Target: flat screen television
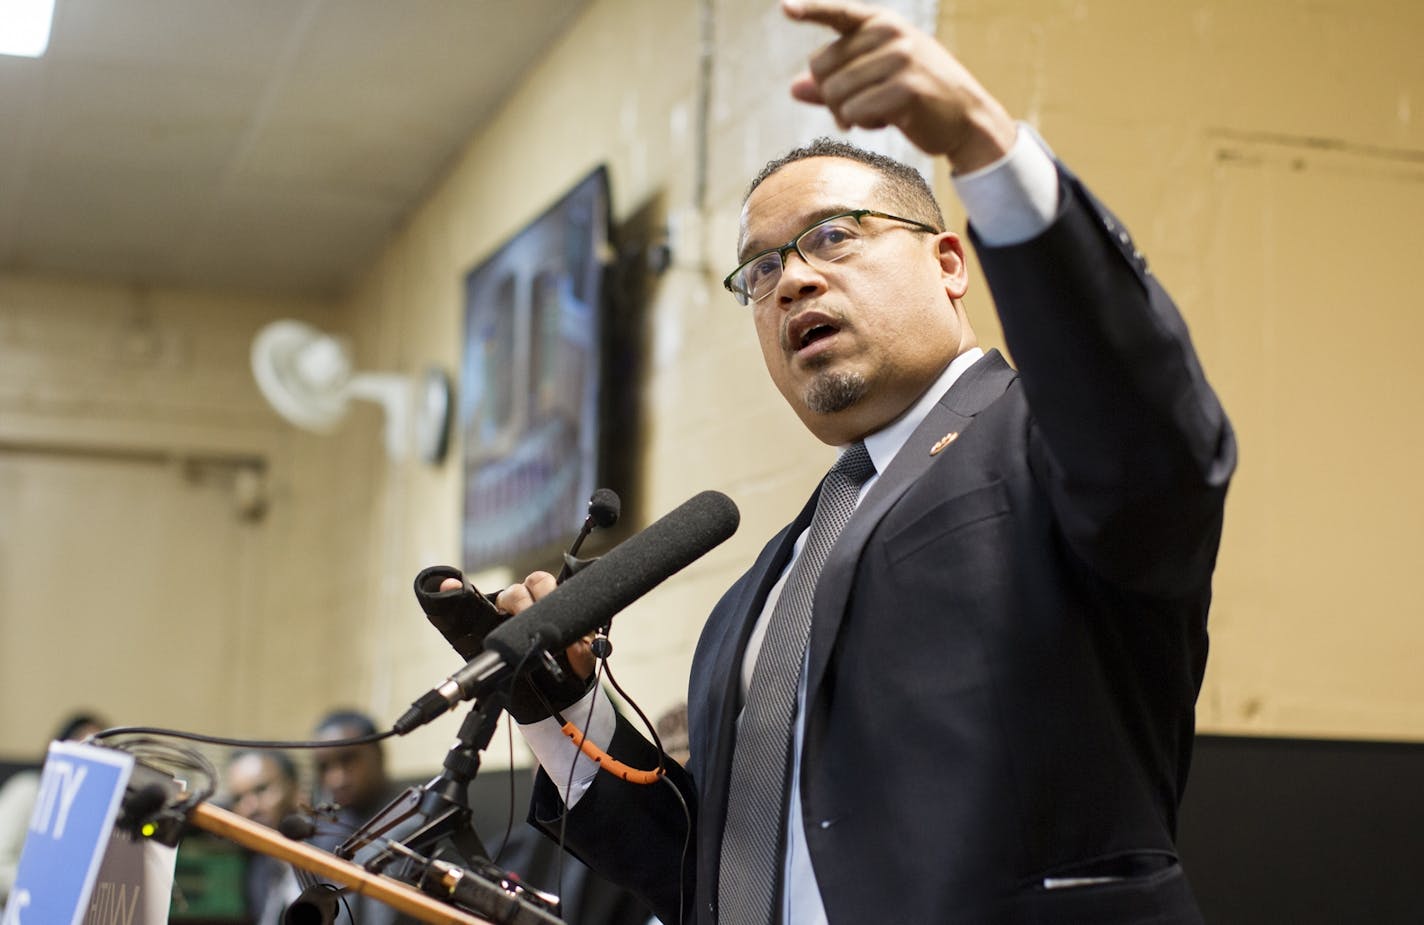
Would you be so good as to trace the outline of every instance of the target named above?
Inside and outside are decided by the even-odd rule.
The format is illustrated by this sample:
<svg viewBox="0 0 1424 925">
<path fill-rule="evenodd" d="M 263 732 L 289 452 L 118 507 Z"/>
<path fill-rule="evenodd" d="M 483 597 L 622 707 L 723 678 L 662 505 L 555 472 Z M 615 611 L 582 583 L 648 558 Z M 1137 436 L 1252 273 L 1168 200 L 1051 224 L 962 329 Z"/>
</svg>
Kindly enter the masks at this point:
<svg viewBox="0 0 1424 925">
<path fill-rule="evenodd" d="M 600 166 L 469 273 L 465 281 L 465 338 L 458 415 L 463 441 L 462 559 L 465 570 L 476 571 L 497 566 L 524 566 L 537 556 L 565 544 L 584 519 L 599 473 L 602 338 L 606 309 L 604 275 L 611 254 L 609 188 L 606 168 Z M 557 561 L 539 566 L 554 571 Z"/>
</svg>

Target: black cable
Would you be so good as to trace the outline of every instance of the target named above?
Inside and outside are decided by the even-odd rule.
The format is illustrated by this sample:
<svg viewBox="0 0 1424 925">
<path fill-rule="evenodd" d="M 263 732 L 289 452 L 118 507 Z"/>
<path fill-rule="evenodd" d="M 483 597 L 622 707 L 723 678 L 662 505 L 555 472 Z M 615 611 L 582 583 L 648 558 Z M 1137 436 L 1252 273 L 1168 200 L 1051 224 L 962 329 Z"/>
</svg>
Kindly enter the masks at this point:
<svg viewBox="0 0 1424 925">
<path fill-rule="evenodd" d="M 508 846 L 511 838 L 515 815 L 515 802 L 516 798 L 513 731 L 514 721 L 511 715 L 505 725 L 507 736 L 507 749 L 509 757 L 508 780 L 509 786 L 507 823 L 498 849 L 495 853 L 492 862 L 497 866 L 501 864 L 504 852 Z"/>
<path fill-rule="evenodd" d="M 685 883 L 692 828 L 692 820 L 690 810 L 681 791 L 666 774 L 665 753 L 654 723 L 650 721 L 639 705 L 621 687 L 612 673 L 611 668 L 607 668 L 606 673 L 609 682 L 628 705 L 634 709 L 647 728 L 659 755 L 658 768 L 665 772 L 658 776 L 669 785 L 677 799 L 684 816 L 685 823 L 683 844 L 679 864 L 679 907 L 678 922 L 684 921 L 684 904 L 686 899 L 683 884 Z M 600 660 L 600 665 L 606 667 L 606 658 Z"/>
<path fill-rule="evenodd" d="M 146 765 L 175 777 L 174 770 L 193 772 L 205 779 L 204 786 L 192 788 L 187 799 L 177 804 L 185 814 L 216 792 L 219 779 L 219 772 L 209 759 L 197 750 L 179 746 L 140 734 L 133 739 L 114 744 L 115 748 L 127 752 Z M 105 733 L 97 733 L 84 741 L 93 741 Z"/>
<path fill-rule="evenodd" d="M 571 810 L 566 800 L 571 790 L 577 762 L 582 755 L 580 750 L 571 762 L 564 792 L 565 809 L 560 817 L 559 844 L 557 875 L 561 899 L 561 913 L 564 888 L 563 882 L 566 852 L 565 848 L 567 820 Z M 596 694 L 590 701 L 582 728 L 586 736 L 591 723 L 597 700 Z M 600 658 L 593 679 L 593 689 L 597 690 L 604 672 L 605 662 Z M 556 711 L 552 713 L 563 726 L 563 717 Z"/>
<path fill-rule="evenodd" d="M 679 909 L 677 922 L 685 922 L 685 892 L 683 888 L 686 878 L 691 839 L 692 820 L 690 810 L 680 789 L 667 775 L 663 775 L 661 779 L 670 786 L 683 812 L 685 823 L 683 844 L 680 856 L 679 873 Z"/>
<path fill-rule="evenodd" d="M 665 754 L 654 723 L 647 716 L 639 705 L 624 690 L 619 684 L 607 664 L 607 659 L 600 659 L 600 665 L 604 670 L 609 682 L 625 703 L 633 709 L 646 727 L 658 752 L 658 769 L 665 771 L 666 765 L 664 759 Z"/>
<path fill-rule="evenodd" d="M 252 740 L 215 736 L 159 727 L 125 726 L 106 729 L 92 735 L 86 741 L 102 739 L 120 735 L 156 735 L 221 746 L 252 749 L 310 749 L 359 745 L 378 742 L 396 735 L 395 729 L 358 737 L 320 741 L 308 740 L 293 741 L 285 740 Z"/>
</svg>

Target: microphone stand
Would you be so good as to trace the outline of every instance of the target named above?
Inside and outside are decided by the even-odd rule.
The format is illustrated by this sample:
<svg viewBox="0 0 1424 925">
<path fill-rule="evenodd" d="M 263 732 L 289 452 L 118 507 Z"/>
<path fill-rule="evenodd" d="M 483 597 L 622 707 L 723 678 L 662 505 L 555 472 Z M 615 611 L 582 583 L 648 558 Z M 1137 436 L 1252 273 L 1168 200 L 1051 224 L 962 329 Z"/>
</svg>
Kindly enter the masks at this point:
<svg viewBox="0 0 1424 925">
<path fill-rule="evenodd" d="M 413 886 L 384 876 L 374 875 L 347 861 L 338 859 L 328 852 L 282 835 L 267 827 L 203 801 L 191 810 L 187 821 L 195 826 L 250 850 L 291 864 L 341 886 L 353 894 L 370 897 L 405 915 L 441 925 L 489 925 L 494 921 L 515 921 L 466 911 L 476 903 L 451 904 L 446 895 L 459 894 L 446 888 L 436 890 L 424 885 Z M 558 919 L 547 918 L 529 920 L 545 925 Z M 484 902 L 487 907 L 498 910 L 496 903 Z"/>
<path fill-rule="evenodd" d="M 405 882 L 419 882 L 426 873 L 408 857 L 408 853 L 458 864 L 502 894 L 501 905 L 508 904 L 513 895 L 536 908 L 523 907 L 521 911 L 528 917 L 508 921 L 556 922 L 557 898 L 532 889 L 509 876 L 492 862 L 473 824 L 468 790 L 481 765 L 480 754 L 492 739 L 505 702 L 503 693 L 478 698 L 462 723 L 456 741 L 445 757 L 442 773 L 420 787 L 410 787 L 347 838 L 333 851 L 337 856 L 357 863 L 371 873 L 380 873 L 397 860 L 405 861 L 392 875 Z"/>
</svg>

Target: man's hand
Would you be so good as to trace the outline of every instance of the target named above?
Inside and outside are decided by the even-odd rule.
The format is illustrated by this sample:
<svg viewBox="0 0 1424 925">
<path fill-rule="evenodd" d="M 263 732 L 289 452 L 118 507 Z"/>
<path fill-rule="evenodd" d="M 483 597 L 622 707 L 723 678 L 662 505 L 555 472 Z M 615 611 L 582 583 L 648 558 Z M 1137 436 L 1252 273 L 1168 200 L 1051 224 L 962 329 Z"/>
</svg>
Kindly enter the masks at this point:
<svg viewBox="0 0 1424 925">
<path fill-rule="evenodd" d="M 551 714 L 531 688 L 536 685 L 550 705 L 561 711 L 584 695 L 596 666 L 596 660 L 591 651 L 590 640 L 586 638 L 569 646 L 558 660 L 566 676 L 562 683 L 557 682 L 543 667 L 534 668 L 516 680 L 510 695 L 509 713 L 520 723 L 535 722 Z M 528 576 L 523 582 L 512 584 L 497 595 L 495 605 L 501 611 L 511 616 L 517 615 L 554 590 L 557 585 L 556 579 L 549 572 L 537 571 Z M 444 579 L 439 590 L 445 591 L 461 587 L 457 579 Z"/>
<path fill-rule="evenodd" d="M 495 603 L 497 608 L 513 616 L 519 614 L 552 591 L 557 587 L 557 581 L 551 573 L 536 570 L 521 583 L 512 584 L 497 595 Z M 590 648 L 591 637 L 585 637 L 567 648 L 564 653 L 578 678 L 585 681 L 592 676 L 596 667 L 596 660 Z"/>
<path fill-rule="evenodd" d="M 811 57 L 808 69 L 792 80 L 791 93 L 798 101 L 827 106 L 842 129 L 854 126 L 869 128 L 898 127 L 915 146 L 932 155 L 945 155 L 957 173 L 969 172 L 994 162 L 1008 152 L 1016 138 L 1017 126 L 1007 112 L 941 44 L 891 11 L 849 0 L 782 0 L 783 12 L 792 20 L 824 24 L 840 34 Z"/>
</svg>

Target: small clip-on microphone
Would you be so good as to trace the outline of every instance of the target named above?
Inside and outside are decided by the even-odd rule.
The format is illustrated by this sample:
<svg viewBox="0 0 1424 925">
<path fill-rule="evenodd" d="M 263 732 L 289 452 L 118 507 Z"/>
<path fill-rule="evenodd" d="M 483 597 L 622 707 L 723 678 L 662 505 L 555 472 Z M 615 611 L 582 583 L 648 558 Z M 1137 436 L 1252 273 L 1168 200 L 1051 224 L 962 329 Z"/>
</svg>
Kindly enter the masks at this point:
<svg viewBox="0 0 1424 925">
<path fill-rule="evenodd" d="M 612 489 L 601 488 L 594 491 L 589 501 L 588 514 L 570 548 L 563 556 L 563 566 L 556 580 L 559 584 L 593 562 L 597 558 L 581 559 L 575 558 L 584 541 L 594 528 L 608 529 L 617 523 L 621 510 L 621 499 Z"/>
</svg>

